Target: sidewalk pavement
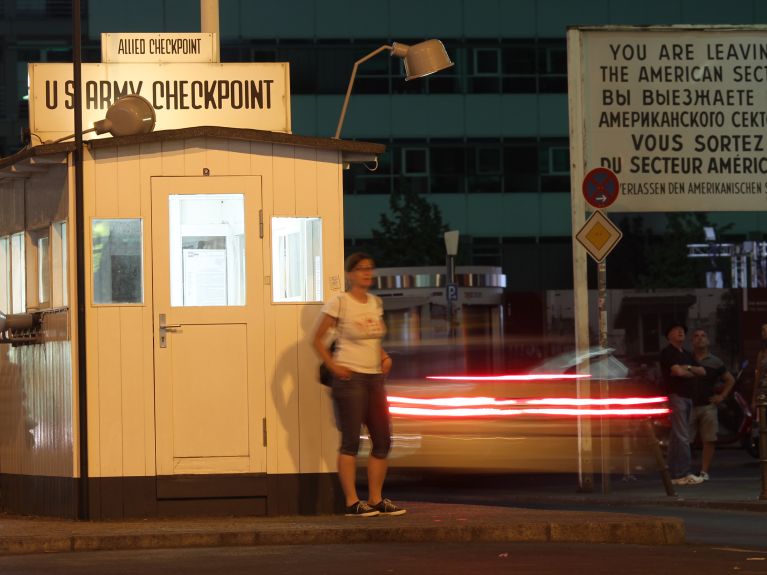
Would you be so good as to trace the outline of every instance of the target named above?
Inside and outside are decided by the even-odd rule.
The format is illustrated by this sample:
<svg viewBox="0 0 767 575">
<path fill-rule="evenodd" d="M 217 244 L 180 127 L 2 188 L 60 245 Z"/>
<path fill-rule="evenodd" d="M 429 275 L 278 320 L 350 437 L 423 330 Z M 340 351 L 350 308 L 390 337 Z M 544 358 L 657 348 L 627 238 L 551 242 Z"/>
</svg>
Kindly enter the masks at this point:
<svg viewBox="0 0 767 575">
<path fill-rule="evenodd" d="M 322 544 L 375 542 L 470 541 L 621 543 L 654 545 L 681 544 L 686 540 L 684 522 L 677 518 L 601 511 L 600 507 L 645 505 L 662 507 L 689 506 L 760 512 L 767 511 L 767 501 L 759 499 L 761 489 L 759 462 L 736 452 L 722 452 L 718 458 L 710 481 L 695 486 L 674 486 L 676 496 L 667 496 L 659 474 L 648 470 L 639 471 L 636 479 L 624 481 L 619 474 L 611 477 L 609 494 L 602 493 L 599 474 L 594 476 L 594 490 L 588 493 L 578 492 L 574 475 L 540 476 L 505 475 L 489 482 L 480 479 L 460 488 L 404 483 L 394 473 L 390 483 L 392 493 L 399 491 L 416 501 L 396 500 L 409 511 L 403 516 L 362 518 L 339 515 L 229 518 L 159 519 L 112 522 L 81 522 L 0 514 L 0 555 L 54 552 L 232 546 Z M 587 507 L 585 511 L 548 509 L 553 505 Z"/>
<path fill-rule="evenodd" d="M 684 543 L 684 525 L 681 519 L 602 512 L 581 512 L 415 502 L 397 502 L 409 509 L 407 514 L 395 517 L 381 516 L 368 518 L 348 517 L 341 515 L 237 518 L 160 519 L 111 522 L 84 522 L 0 515 L 0 555 L 80 551 L 232 546 L 323 544 L 376 542 L 471 541 L 621 543 L 656 545 Z"/>
<path fill-rule="evenodd" d="M 677 506 L 705 508 L 740 511 L 767 512 L 767 500 L 759 499 L 762 492 L 760 462 L 735 449 L 724 449 L 717 453 L 710 480 L 696 485 L 673 485 L 674 495 L 668 495 L 659 472 L 647 469 L 630 476 L 615 474 L 610 476 L 607 493 L 602 489 L 602 477 L 598 472 L 593 475 L 594 485 L 591 492 L 578 493 L 575 476 L 563 476 L 543 483 L 532 481 L 527 484 L 522 478 L 517 485 L 508 485 L 509 495 L 503 500 L 510 504 L 577 503 L 590 505 L 627 506 L 641 505 L 670 507 Z"/>
</svg>

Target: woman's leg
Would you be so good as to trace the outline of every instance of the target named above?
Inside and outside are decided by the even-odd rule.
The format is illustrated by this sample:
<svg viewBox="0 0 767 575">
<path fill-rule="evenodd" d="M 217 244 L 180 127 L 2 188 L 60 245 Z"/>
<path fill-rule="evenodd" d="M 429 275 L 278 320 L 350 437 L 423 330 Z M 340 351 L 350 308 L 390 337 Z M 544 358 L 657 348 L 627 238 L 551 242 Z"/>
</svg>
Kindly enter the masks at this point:
<svg viewBox="0 0 767 575">
<path fill-rule="evenodd" d="M 382 492 L 383 485 L 388 469 L 388 460 L 384 458 L 379 458 L 371 455 L 368 460 L 367 470 L 368 486 L 369 493 L 368 498 L 368 502 L 372 505 L 377 504 L 383 499 Z"/>
<path fill-rule="evenodd" d="M 338 474 L 340 483 L 344 494 L 346 507 L 351 506 L 359 500 L 356 488 L 356 457 L 354 456 L 339 453 L 337 460 Z"/>
<path fill-rule="evenodd" d="M 376 376 L 368 384 L 368 410 L 365 422 L 368 428 L 372 445 L 367 467 L 369 495 L 368 502 L 372 504 L 378 504 L 382 499 L 382 490 L 388 468 L 388 462 L 387 458 L 391 445 L 391 422 L 385 388 L 383 382 L 383 376 Z"/>
<path fill-rule="evenodd" d="M 350 506 L 359 500 L 356 488 L 356 457 L 359 447 L 361 425 L 367 408 L 367 395 L 364 381 L 360 381 L 359 374 L 352 374 L 351 379 L 341 381 L 335 378 L 333 382 L 333 396 L 338 428 L 341 433 L 341 443 L 337 460 L 337 469 L 340 483 L 344 494 L 346 506 Z"/>
</svg>

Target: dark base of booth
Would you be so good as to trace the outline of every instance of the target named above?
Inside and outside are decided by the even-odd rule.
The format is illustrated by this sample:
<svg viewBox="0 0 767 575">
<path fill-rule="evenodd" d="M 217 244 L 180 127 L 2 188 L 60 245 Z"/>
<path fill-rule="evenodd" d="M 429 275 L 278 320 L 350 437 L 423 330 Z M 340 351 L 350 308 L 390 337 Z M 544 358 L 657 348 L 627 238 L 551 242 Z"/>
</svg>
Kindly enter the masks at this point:
<svg viewBox="0 0 767 575">
<path fill-rule="evenodd" d="M 79 502 L 81 487 L 79 479 L 73 478 L 0 474 L 0 510 L 8 513 L 100 521 L 135 518 L 209 516 L 254 516 L 313 515 L 337 513 L 343 509 L 343 497 L 335 473 L 272 475 L 258 474 L 91 478 L 87 480 L 87 505 L 82 508 L 82 517 Z"/>
</svg>

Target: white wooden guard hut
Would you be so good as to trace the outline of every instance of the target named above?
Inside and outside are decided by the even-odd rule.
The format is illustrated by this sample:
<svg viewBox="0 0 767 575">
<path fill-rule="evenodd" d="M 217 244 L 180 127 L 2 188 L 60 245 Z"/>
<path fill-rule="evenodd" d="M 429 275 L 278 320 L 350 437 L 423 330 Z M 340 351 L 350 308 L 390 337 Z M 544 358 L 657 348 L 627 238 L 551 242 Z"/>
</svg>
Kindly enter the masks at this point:
<svg viewBox="0 0 767 575">
<path fill-rule="evenodd" d="M 0 161 L 0 308 L 9 318 L 0 334 L 0 503 L 5 511 L 93 519 L 196 514 L 279 514 L 330 512 L 336 504 L 335 467 L 337 440 L 329 394 L 316 380 L 318 362 L 310 343 L 311 332 L 324 300 L 343 288 L 343 165 L 383 153 L 382 145 L 250 129 L 195 127 L 87 141 L 84 151 L 83 219 L 75 221 L 73 143 L 39 145 Z M 85 316 L 85 333 L 78 333 L 78 308 Z M 80 282 L 84 288 L 84 301 L 76 301 Z"/>
</svg>

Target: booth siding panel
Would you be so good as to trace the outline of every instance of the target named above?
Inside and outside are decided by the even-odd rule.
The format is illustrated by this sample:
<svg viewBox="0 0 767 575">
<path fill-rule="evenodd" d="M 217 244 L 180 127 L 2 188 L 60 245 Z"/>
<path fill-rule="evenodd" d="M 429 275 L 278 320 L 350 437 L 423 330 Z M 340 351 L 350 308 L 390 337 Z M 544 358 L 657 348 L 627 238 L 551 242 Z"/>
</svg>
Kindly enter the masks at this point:
<svg viewBox="0 0 767 575">
<path fill-rule="evenodd" d="M 327 392 L 327 388 L 318 382 L 317 375 L 319 363 L 312 342 L 313 329 L 317 323 L 321 308 L 317 305 L 303 305 L 296 308 L 300 315 L 299 331 L 297 339 L 297 369 L 299 389 L 300 453 L 300 473 L 318 472 L 323 470 L 323 425 L 329 418 L 332 422 L 332 413 L 327 413 L 323 408 L 322 398 Z"/>
<path fill-rule="evenodd" d="M 67 167 L 63 165 L 54 165 L 44 172 L 36 173 L 26 181 L 25 189 L 26 195 L 26 229 L 31 230 L 46 227 L 52 222 L 67 218 Z"/>
<path fill-rule="evenodd" d="M 20 179 L 0 182 L 0 235 L 6 235 L 17 232 L 24 230 L 25 217 L 24 212 L 24 180 Z"/>
<path fill-rule="evenodd" d="M 122 361 L 121 370 L 121 384 L 123 420 L 122 431 L 123 464 L 122 475 L 129 476 L 146 475 L 145 439 L 146 429 L 146 419 L 153 414 L 147 414 L 144 395 L 145 383 L 144 379 L 146 362 L 151 360 L 151 355 L 147 358 L 143 342 L 151 331 L 144 329 L 143 307 L 125 307 L 119 309 L 120 319 L 120 352 Z"/>
<path fill-rule="evenodd" d="M 144 441 L 144 469 L 147 476 L 156 474 L 155 433 L 155 399 L 153 349 L 154 328 L 153 319 L 153 293 L 151 288 L 153 280 L 153 264 L 151 234 L 152 222 L 151 176 L 162 174 L 163 164 L 162 143 L 141 144 L 140 183 L 141 211 L 144 222 L 144 303 L 142 310 L 142 319 L 141 334 L 143 334 L 142 347 L 143 358 L 141 380 L 143 385 L 139 391 L 143 399 L 144 427 L 143 437 Z"/>
<path fill-rule="evenodd" d="M 206 155 L 204 163 L 204 167 L 208 169 L 210 176 L 220 176 L 235 175 L 235 172 L 231 171 L 229 163 L 229 144 L 230 140 L 226 140 L 218 138 L 206 138 Z"/>
<path fill-rule="evenodd" d="M 324 279 L 323 292 L 325 301 L 344 288 L 343 262 L 344 256 L 343 212 L 342 170 L 340 153 L 332 150 L 321 150 L 317 152 L 318 168 L 317 172 L 318 184 L 318 213 L 322 219 L 323 235 L 323 253 Z M 320 394 L 321 430 L 322 443 L 320 472 L 336 471 L 336 457 L 339 441 L 334 419 L 332 397 L 327 389 Z M 310 380 L 309 385 L 317 380 Z M 335 276 L 334 282 L 329 280 Z M 315 357 L 315 365 L 319 363 Z"/>
<path fill-rule="evenodd" d="M 317 176 L 318 169 L 317 160 L 317 150 L 309 148 L 301 148 L 297 147 L 295 150 L 295 165 L 294 170 L 295 178 L 296 216 L 316 216 L 318 213 L 318 193 L 319 195 Z"/>
<path fill-rule="evenodd" d="M 270 473 L 277 473 L 279 469 L 277 439 L 281 425 L 281 419 L 273 398 L 274 392 L 276 344 L 273 334 L 275 320 L 274 307 L 271 302 L 271 245 L 270 241 L 271 217 L 274 209 L 273 144 L 262 142 L 250 142 L 249 147 L 249 164 L 250 174 L 261 176 L 261 209 L 263 210 L 264 236 L 261 241 L 262 271 L 264 283 L 260 298 L 264 312 L 264 339 L 262 343 L 264 352 L 264 365 L 260 367 L 260 376 L 264 378 L 266 388 L 259 402 L 264 401 L 263 406 L 266 422 L 266 453 L 265 472 Z"/>
<path fill-rule="evenodd" d="M 204 176 L 203 171 L 205 167 L 206 157 L 207 153 L 205 149 L 206 143 L 206 138 L 191 138 L 184 141 L 184 175 L 189 176 Z"/>
<path fill-rule="evenodd" d="M 37 475 L 71 477 L 73 472 L 73 422 L 71 406 L 72 393 L 71 350 L 69 341 L 53 341 L 40 344 L 12 348 L 7 355 L 11 366 L 19 366 L 15 369 L 3 368 L 4 386 L 2 403 L 4 412 L 0 427 L 3 434 L 0 440 L 0 472 L 6 474 Z"/>
<path fill-rule="evenodd" d="M 93 353 L 98 356 L 98 369 L 96 374 L 100 389 L 98 412 L 98 423 L 100 430 L 100 456 L 101 462 L 100 477 L 123 476 L 123 402 L 122 380 L 123 358 L 121 358 L 121 332 L 120 307 L 99 307 L 96 311 L 98 318 L 99 338 L 90 347 Z"/>
<path fill-rule="evenodd" d="M 139 153 L 140 149 L 138 145 L 118 147 L 117 183 L 118 187 L 118 210 L 114 216 L 122 218 L 132 218 L 141 217 L 141 207 L 140 184 L 141 173 L 139 167 L 140 158 Z"/>
<path fill-rule="evenodd" d="M 162 142 L 162 169 L 161 173 L 151 175 L 174 176 L 181 176 L 185 174 L 185 141 L 177 140 L 179 141 L 166 141 Z"/>
<path fill-rule="evenodd" d="M 224 140 L 228 144 L 229 166 L 230 173 L 234 175 L 251 175 L 250 143 L 246 141 L 232 140 Z"/>
<path fill-rule="evenodd" d="M 310 338 L 318 313 L 318 306 L 298 305 L 299 321 L 297 325 L 297 371 L 299 387 L 300 453 L 300 472 L 314 471 L 318 470 L 321 454 L 321 416 L 320 403 L 321 387 L 316 380 L 317 360 Z M 318 179 L 317 150 L 297 147 L 295 151 L 295 160 L 294 164 L 296 216 L 318 216 Z"/>
<path fill-rule="evenodd" d="M 287 216 L 295 214 L 296 206 L 295 153 L 295 146 L 274 145 L 273 168 L 274 185 L 273 192 L 274 210 L 272 215 L 277 216 Z"/>
<path fill-rule="evenodd" d="M 118 196 L 119 198 L 118 163 L 118 148 L 105 148 L 94 151 L 94 180 L 93 210 L 90 215 L 94 218 L 112 218 L 117 217 L 119 206 Z M 90 229 L 90 218 L 86 216 L 86 227 Z M 86 253 L 90 254 L 90 249 L 86 249 Z"/>
<path fill-rule="evenodd" d="M 297 337 L 298 333 L 299 307 L 294 305 L 271 305 L 274 319 L 273 336 L 275 344 L 275 363 L 272 377 L 266 379 L 270 384 L 271 389 L 267 396 L 271 395 L 272 399 L 271 403 L 276 413 L 276 432 L 270 436 L 268 448 L 270 457 L 273 453 L 276 458 L 276 469 L 269 469 L 269 473 L 297 473 L 300 469 L 300 439 L 299 435 L 302 424 L 299 417 L 299 388 L 297 379 L 298 357 Z"/>
</svg>

